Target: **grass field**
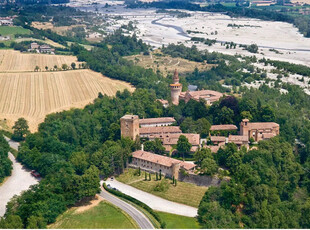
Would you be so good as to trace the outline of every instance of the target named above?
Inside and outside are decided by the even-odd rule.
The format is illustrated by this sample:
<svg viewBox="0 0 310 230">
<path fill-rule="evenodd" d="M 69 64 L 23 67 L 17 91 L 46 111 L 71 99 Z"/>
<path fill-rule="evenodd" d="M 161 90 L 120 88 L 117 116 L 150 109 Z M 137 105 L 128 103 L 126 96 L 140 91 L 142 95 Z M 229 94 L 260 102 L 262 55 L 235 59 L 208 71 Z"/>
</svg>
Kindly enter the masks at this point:
<svg viewBox="0 0 310 230">
<path fill-rule="evenodd" d="M 208 187 L 198 186 L 192 184 L 178 181 L 177 186 L 172 185 L 172 181 L 169 179 L 167 179 L 169 185 L 167 190 L 162 192 L 154 191 L 154 188 L 159 181 L 156 181 L 156 176 L 152 174 L 152 181 L 144 181 L 145 176 L 143 171 L 140 176 L 134 175 L 134 169 L 127 169 L 124 173 L 117 177 L 118 181 L 128 184 L 136 188 L 144 191 L 158 196 L 168 200 L 176 202 L 195 207 L 198 207 L 200 202 L 206 191 Z"/>
<path fill-rule="evenodd" d="M 163 212 L 156 212 L 166 224 L 166 228 L 169 229 L 197 229 L 201 228 L 196 218 L 189 217 L 172 214 Z"/>
<path fill-rule="evenodd" d="M 174 70 L 177 69 L 179 73 L 183 74 L 191 72 L 193 72 L 196 67 L 200 70 L 206 70 L 212 68 L 214 65 L 204 63 L 200 63 L 186 60 L 187 59 L 177 58 L 173 58 L 169 56 L 156 56 L 155 53 L 163 54 L 158 51 L 154 51 L 151 55 L 138 55 L 126 57 L 127 59 L 132 61 L 137 65 L 141 66 L 145 68 L 151 68 L 156 72 L 158 68 L 165 77 L 168 73 L 173 74 Z"/>
<path fill-rule="evenodd" d="M 12 36 L 16 34 L 30 34 L 31 32 L 30 30 L 22 28 L 23 27 L 13 26 L 0 26 L 0 35 L 5 36 L 9 35 Z"/>
<path fill-rule="evenodd" d="M 138 228 L 137 224 L 125 213 L 123 211 L 111 204 L 106 202 L 102 202 L 96 206 L 92 208 L 81 213 L 77 213 L 75 208 L 70 209 L 62 215 L 58 217 L 56 222 L 48 227 L 50 228 L 55 229 L 131 229 Z"/>
</svg>

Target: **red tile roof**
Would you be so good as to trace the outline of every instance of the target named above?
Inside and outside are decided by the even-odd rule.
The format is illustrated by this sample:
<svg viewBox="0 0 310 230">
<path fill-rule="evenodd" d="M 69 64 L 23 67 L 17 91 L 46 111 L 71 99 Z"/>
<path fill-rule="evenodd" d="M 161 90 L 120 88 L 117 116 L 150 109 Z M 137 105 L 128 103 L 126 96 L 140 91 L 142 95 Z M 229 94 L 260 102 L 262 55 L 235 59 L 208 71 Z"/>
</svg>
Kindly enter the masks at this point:
<svg viewBox="0 0 310 230">
<path fill-rule="evenodd" d="M 163 126 L 159 127 L 142 127 L 139 129 L 140 135 L 152 134 L 156 134 L 171 133 L 182 133 L 182 132 L 179 126 Z"/>
<path fill-rule="evenodd" d="M 226 141 L 226 137 L 224 136 L 211 136 L 211 141 L 214 142 L 225 142 Z"/>
<path fill-rule="evenodd" d="M 139 122 L 141 124 L 149 124 L 164 123 L 172 123 L 176 121 L 173 117 L 162 117 L 158 118 L 154 118 L 140 119 Z"/>
<path fill-rule="evenodd" d="M 228 140 L 228 142 L 231 142 L 237 144 L 244 144 L 248 142 L 248 138 L 247 136 L 233 135 L 229 135 Z"/>
<path fill-rule="evenodd" d="M 139 150 L 132 153 L 133 158 L 135 158 L 143 160 L 150 162 L 168 167 L 172 167 L 173 164 L 178 163 L 179 163 L 181 167 L 187 170 L 189 170 L 193 169 L 196 165 L 192 163 L 186 162 L 181 161 L 179 160 L 164 156 L 140 150 Z"/>
<path fill-rule="evenodd" d="M 254 129 L 259 129 L 257 130 L 264 129 L 269 129 L 278 128 L 279 126 L 280 125 L 274 122 L 259 122 L 251 123 L 253 122 L 248 122 L 248 124 L 249 130 Z"/>
<path fill-rule="evenodd" d="M 212 125 L 210 129 L 212 131 L 219 130 L 217 131 L 222 130 L 237 130 L 237 126 L 231 124 L 228 124 L 224 125 Z"/>
</svg>

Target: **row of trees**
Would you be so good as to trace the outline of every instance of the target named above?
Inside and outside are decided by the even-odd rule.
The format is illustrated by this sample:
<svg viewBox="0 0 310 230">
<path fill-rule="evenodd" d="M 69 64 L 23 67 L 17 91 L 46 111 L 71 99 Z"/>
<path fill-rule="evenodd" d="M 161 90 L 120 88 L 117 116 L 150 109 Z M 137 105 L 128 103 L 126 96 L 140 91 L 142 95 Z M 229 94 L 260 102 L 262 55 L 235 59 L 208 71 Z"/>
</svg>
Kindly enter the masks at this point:
<svg viewBox="0 0 310 230">
<path fill-rule="evenodd" d="M 3 182 L 4 178 L 11 175 L 12 166 L 12 162 L 10 161 L 8 157 L 8 153 L 10 149 L 9 145 L 5 139 L 4 138 L 2 132 L 0 136 L 0 184 Z"/>
</svg>

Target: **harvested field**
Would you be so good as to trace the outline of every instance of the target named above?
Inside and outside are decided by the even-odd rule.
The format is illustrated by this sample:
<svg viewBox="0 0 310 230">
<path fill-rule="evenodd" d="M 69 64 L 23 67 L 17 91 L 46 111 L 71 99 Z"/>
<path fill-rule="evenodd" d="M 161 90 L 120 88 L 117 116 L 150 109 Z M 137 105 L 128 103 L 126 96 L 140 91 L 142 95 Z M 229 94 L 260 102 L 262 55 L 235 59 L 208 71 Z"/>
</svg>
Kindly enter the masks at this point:
<svg viewBox="0 0 310 230">
<path fill-rule="evenodd" d="M 77 27 L 86 27 L 84 26 L 86 25 L 82 24 L 67 26 L 58 26 L 60 27 L 55 26 L 50 22 L 32 22 L 32 25 L 34 28 L 41 29 L 45 30 L 50 29 L 54 32 L 55 32 L 60 35 L 65 35 L 65 32 L 69 30 L 72 30 L 72 28 Z"/>
<path fill-rule="evenodd" d="M 49 69 L 54 67 L 55 64 L 60 68 L 62 64 L 67 64 L 69 67 L 73 61 L 78 65 L 79 63 L 75 56 L 56 55 L 40 54 L 25 54 L 18 51 L 8 50 L 0 50 L 0 73 L 7 72 L 25 72 L 34 71 L 35 67 L 38 66 L 43 70 L 45 70 L 45 66 L 49 66 Z"/>
<path fill-rule="evenodd" d="M 15 39 L 15 42 L 19 43 L 25 41 L 40 42 L 45 43 L 51 46 L 58 48 L 64 48 L 66 47 L 49 39 L 41 40 L 42 39 L 28 38 L 17 38 L 19 39 Z"/>
<path fill-rule="evenodd" d="M 200 70 L 206 70 L 210 69 L 215 65 L 205 63 L 201 63 L 185 60 L 187 59 L 177 58 L 173 58 L 169 56 L 165 56 L 161 53 L 157 51 L 154 52 L 149 55 L 138 55 L 126 57 L 127 59 L 132 61 L 137 65 L 141 66 L 145 68 L 152 68 L 154 72 L 156 72 L 158 68 L 165 77 L 168 73 L 173 74 L 174 70 L 177 69 L 179 73 L 183 74 L 191 72 L 193 72 L 196 67 Z M 155 54 L 163 55 L 159 56 Z"/>
<path fill-rule="evenodd" d="M 81 108 L 90 103 L 97 97 L 99 92 L 110 96 L 114 95 L 119 90 L 127 89 L 133 92 L 134 88 L 130 84 L 121 81 L 115 80 L 105 77 L 98 73 L 88 70 L 73 70 L 71 71 L 47 72 L 40 72 L 0 73 L 0 119 L 7 119 L 7 124 L 11 127 L 18 118 L 23 117 L 28 121 L 31 131 L 35 131 L 39 123 L 43 122 L 46 115 L 51 113 L 70 109 L 71 108 Z M 13 65 L 11 70 L 14 70 Z"/>
</svg>

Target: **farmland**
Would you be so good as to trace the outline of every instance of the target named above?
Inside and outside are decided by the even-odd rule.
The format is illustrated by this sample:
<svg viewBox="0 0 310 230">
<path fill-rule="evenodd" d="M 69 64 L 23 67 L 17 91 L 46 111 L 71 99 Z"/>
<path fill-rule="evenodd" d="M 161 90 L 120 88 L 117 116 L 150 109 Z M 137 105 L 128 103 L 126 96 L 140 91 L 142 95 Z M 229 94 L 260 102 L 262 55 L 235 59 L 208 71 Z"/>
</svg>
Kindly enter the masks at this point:
<svg viewBox="0 0 310 230">
<path fill-rule="evenodd" d="M 22 28 L 23 27 L 13 26 L 0 26 L 0 35 L 5 36 L 15 36 L 17 34 L 30 34 L 31 32 L 30 30 Z"/>
<path fill-rule="evenodd" d="M 33 71 L 37 65 L 41 70 L 45 70 L 45 66 L 49 66 L 49 69 L 54 67 L 55 64 L 60 68 L 62 64 L 67 64 L 69 67 L 73 61 L 78 65 L 79 63 L 75 56 L 54 55 L 38 54 L 25 54 L 18 51 L 8 50 L 0 50 L 0 73 L 7 72 L 26 72 Z"/>
<path fill-rule="evenodd" d="M 39 123 L 43 122 L 46 115 L 51 113 L 74 108 L 81 108 L 90 103 L 97 97 L 99 92 L 110 96 L 115 94 L 119 90 L 121 91 L 125 89 L 132 91 L 135 89 L 128 83 L 111 79 L 100 74 L 86 69 L 62 71 L 49 71 L 33 72 L 36 64 L 43 70 L 46 65 L 51 69 L 55 64 L 59 67 L 65 63 L 69 65 L 72 61 L 78 63 L 76 57 L 72 56 L 49 55 L 29 54 L 24 54 L 14 51 L 2 50 L 0 54 L 0 119 L 6 123 L 10 128 L 18 118 L 23 117 L 28 120 L 31 131 L 35 131 Z"/>
</svg>

